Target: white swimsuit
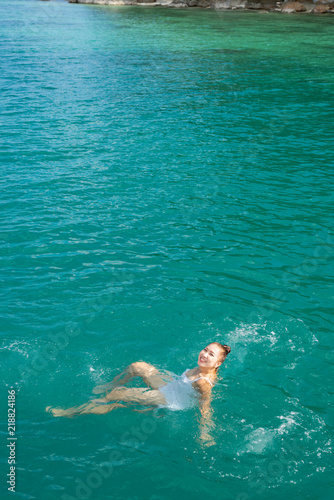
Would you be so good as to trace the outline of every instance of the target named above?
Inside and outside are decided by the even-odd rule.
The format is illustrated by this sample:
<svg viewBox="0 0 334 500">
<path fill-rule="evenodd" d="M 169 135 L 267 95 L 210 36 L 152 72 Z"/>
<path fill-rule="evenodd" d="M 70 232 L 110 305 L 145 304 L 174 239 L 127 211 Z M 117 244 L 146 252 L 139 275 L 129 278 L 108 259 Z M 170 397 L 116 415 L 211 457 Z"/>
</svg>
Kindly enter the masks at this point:
<svg viewBox="0 0 334 500">
<path fill-rule="evenodd" d="M 196 392 L 192 384 L 197 381 L 201 379 L 206 379 L 212 387 L 213 385 L 212 381 L 208 377 L 201 376 L 194 380 L 190 380 L 185 374 L 190 370 L 188 369 L 183 372 L 181 376 L 175 379 L 159 389 L 159 390 L 164 396 L 166 400 L 166 405 L 169 409 L 176 410 L 183 410 L 190 407 L 194 405 L 195 400 Z"/>
</svg>

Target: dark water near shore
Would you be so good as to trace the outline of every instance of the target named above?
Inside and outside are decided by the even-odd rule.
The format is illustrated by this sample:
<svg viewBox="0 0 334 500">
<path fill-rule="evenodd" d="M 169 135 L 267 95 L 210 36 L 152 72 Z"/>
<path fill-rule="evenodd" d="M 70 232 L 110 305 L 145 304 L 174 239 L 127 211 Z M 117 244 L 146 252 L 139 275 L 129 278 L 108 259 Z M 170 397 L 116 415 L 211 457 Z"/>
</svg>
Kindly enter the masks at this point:
<svg viewBox="0 0 334 500">
<path fill-rule="evenodd" d="M 1 99 L 1 277 L 2 339 L 1 356 L 3 416 L 6 422 L 7 388 L 16 388 L 16 494 L 8 493 L 5 482 L 8 471 L 7 425 L 2 425 L 1 486 L 8 498 L 48 500 L 82 499 L 117 500 L 234 499 L 280 499 L 327 500 L 333 497 L 331 462 L 333 419 L 330 403 L 333 392 L 332 323 L 333 303 L 333 92 L 334 88 L 333 17 L 267 15 L 245 12 L 175 11 L 171 9 L 85 6 L 58 2 L 0 0 Z M 46 405 L 77 405 L 89 399 L 93 386 L 108 380 L 132 361 L 142 359 L 178 374 L 196 364 L 197 352 L 212 338 L 233 347 L 214 392 L 215 445 L 207 447 L 199 440 L 198 409 L 179 412 L 134 413 L 124 408 L 103 416 L 90 415 L 72 419 L 55 419 L 43 412 Z"/>
</svg>

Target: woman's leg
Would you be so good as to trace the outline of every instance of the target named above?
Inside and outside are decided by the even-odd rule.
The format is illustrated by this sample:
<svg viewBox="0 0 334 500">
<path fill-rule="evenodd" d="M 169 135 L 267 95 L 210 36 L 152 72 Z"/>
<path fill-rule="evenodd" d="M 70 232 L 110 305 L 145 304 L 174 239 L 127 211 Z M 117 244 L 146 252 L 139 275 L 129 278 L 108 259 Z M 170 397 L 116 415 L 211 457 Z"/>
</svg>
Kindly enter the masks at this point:
<svg viewBox="0 0 334 500">
<path fill-rule="evenodd" d="M 104 414 L 109 412 L 119 407 L 125 407 L 125 405 L 119 403 L 107 404 L 101 404 L 94 402 L 90 402 L 82 405 L 66 409 L 47 407 L 45 411 L 52 413 L 56 418 L 61 416 L 66 417 L 72 417 L 76 415 L 83 414 Z"/>
<path fill-rule="evenodd" d="M 166 403 L 165 398 L 162 393 L 158 390 L 149 390 L 145 388 L 139 388 L 117 387 L 108 393 L 105 398 L 100 398 L 93 401 L 97 403 L 99 402 L 106 403 L 112 401 L 119 401 L 131 403 L 136 403 L 144 405 L 158 405 Z"/>
<path fill-rule="evenodd" d="M 173 380 L 171 376 L 165 375 L 160 372 L 152 365 L 145 362 L 135 362 L 130 365 L 126 368 L 124 372 L 114 378 L 112 382 L 94 388 L 93 393 L 97 394 L 105 392 L 113 387 L 121 386 L 125 384 L 134 378 L 138 376 L 142 378 L 145 384 L 153 389 L 157 389 L 162 386 L 167 384 L 169 380 Z"/>
<path fill-rule="evenodd" d="M 54 416 L 59 417 L 59 416 L 70 417 L 81 414 L 104 414 L 109 412 L 116 408 L 126 406 L 120 403 L 104 404 L 110 401 L 120 401 L 128 403 L 136 403 L 141 405 L 154 406 L 163 405 L 167 403 L 163 395 L 157 390 L 150 390 L 139 388 L 134 388 L 118 387 L 109 393 L 106 398 L 101 398 L 85 404 L 67 409 L 63 409 L 48 407 L 47 406 L 46 411 L 51 412 Z"/>
</svg>

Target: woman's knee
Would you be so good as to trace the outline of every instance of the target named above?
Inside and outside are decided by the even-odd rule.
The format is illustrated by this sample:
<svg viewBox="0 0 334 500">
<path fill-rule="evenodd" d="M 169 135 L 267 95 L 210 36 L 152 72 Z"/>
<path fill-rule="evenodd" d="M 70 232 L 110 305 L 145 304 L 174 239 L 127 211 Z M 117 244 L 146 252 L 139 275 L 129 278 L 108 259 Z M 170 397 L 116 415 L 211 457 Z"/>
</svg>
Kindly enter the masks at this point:
<svg viewBox="0 0 334 500">
<path fill-rule="evenodd" d="M 153 366 L 147 363 L 142 361 L 132 363 L 129 367 L 129 370 L 134 374 L 139 375 L 152 373 L 155 369 Z"/>
</svg>

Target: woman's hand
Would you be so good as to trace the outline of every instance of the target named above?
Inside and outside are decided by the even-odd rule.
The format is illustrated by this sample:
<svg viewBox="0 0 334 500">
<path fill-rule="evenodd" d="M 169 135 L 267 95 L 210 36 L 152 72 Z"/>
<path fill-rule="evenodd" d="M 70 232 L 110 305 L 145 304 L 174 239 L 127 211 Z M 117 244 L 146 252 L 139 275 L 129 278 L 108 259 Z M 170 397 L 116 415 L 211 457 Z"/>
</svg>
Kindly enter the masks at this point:
<svg viewBox="0 0 334 500">
<path fill-rule="evenodd" d="M 214 439 L 209 433 L 208 429 L 206 429 L 202 427 L 200 431 L 200 435 L 199 437 L 202 444 L 203 445 L 207 447 L 211 446 L 216 445 L 216 443 Z"/>
</svg>

